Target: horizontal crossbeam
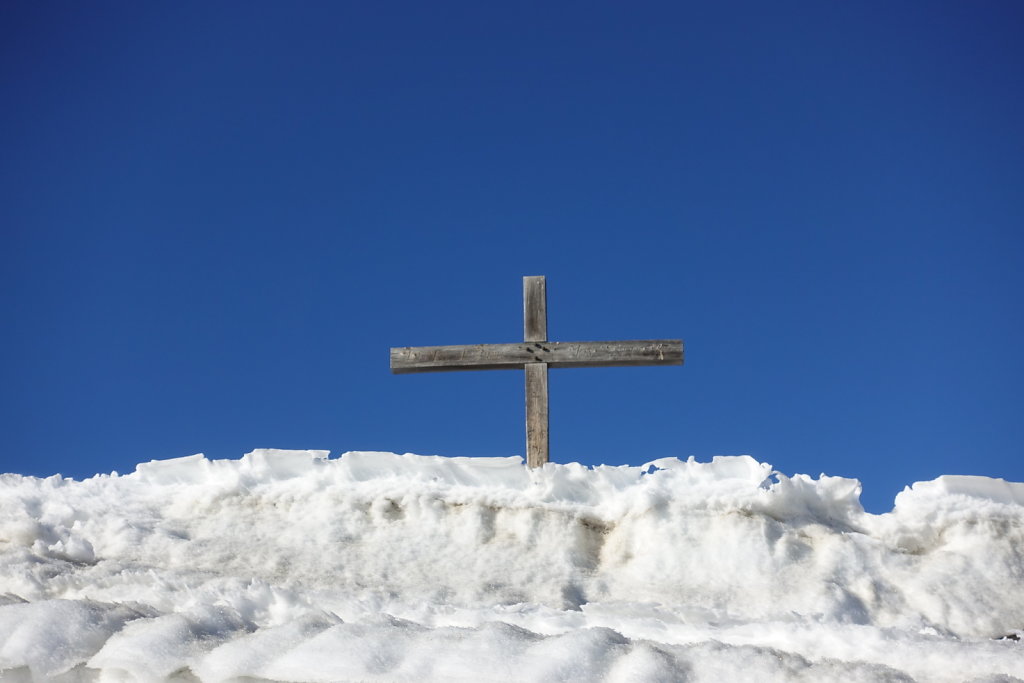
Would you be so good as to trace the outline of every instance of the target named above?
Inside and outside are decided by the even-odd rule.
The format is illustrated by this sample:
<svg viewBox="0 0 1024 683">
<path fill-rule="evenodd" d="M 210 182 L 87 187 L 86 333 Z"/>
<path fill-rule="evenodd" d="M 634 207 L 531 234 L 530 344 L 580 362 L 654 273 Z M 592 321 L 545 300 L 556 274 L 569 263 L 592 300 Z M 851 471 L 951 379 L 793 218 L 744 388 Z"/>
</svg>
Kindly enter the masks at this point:
<svg viewBox="0 0 1024 683">
<path fill-rule="evenodd" d="M 682 365 L 684 358 L 683 342 L 679 340 L 636 340 L 630 341 L 586 342 L 526 342 L 506 344 L 487 344 L 452 346 L 402 347 L 391 349 L 391 369 L 394 374 L 466 370 L 521 369 L 530 363 L 544 362 L 551 368 L 671 365 Z"/>
</svg>

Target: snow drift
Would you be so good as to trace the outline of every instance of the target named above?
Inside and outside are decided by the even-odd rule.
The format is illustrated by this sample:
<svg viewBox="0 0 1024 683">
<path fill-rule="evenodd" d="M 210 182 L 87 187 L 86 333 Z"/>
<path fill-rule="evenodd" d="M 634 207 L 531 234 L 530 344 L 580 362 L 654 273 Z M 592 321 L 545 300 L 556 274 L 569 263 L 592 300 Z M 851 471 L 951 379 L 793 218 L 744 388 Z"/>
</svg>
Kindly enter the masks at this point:
<svg viewBox="0 0 1024 683">
<path fill-rule="evenodd" d="M 325 451 L 257 450 L 236 461 L 209 461 L 201 455 L 142 464 L 130 476 L 100 475 L 85 481 L 0 475 L 0 676 L 5 680 L 651 680 L 1005 680 L 1024 671 L 1024 484 L 979 477 L 946 476 L 905 489 L 888 515 L 867 515 L 859 504 L 859 481 L 835 477 L 784 476 L 749 457 L 719 457 L 708 463 L 663 458 L 641 467 L 523 466 L 520 458 L 449 458 L 353 452 L 331 460 Z"/>
</svg>

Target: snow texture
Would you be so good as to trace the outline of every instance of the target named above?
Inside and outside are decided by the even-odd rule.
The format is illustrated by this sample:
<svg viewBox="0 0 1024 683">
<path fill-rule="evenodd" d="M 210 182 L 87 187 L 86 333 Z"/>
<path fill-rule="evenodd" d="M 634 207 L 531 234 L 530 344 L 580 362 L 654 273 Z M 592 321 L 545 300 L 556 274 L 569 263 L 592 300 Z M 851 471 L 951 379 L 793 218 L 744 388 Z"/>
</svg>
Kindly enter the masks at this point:
<svg viewBox="0 0 1024 683">
<path fill-rule="evenodd" d="M 904 489 L 887 515 L 866 514 L 859 503 L 860 482 L 838 477 L 785 476 L 749 457 L 717 457 L 710 463 L 663 458 L 638 468 L 549 464 L 529 471 L 519 458 L 459 458 L 355 452 L 330 460 L 326 451 L 257 450 L 236 461 L 210 461 L 201 455 L 140 464 L 132 475 L 99 475 L 84 481 L 0 475 L 0 680 L 164 681 L 1010 681 L 1024 677 L 1024 484 L 980 477 L 945 476 Z"/>
</svg>

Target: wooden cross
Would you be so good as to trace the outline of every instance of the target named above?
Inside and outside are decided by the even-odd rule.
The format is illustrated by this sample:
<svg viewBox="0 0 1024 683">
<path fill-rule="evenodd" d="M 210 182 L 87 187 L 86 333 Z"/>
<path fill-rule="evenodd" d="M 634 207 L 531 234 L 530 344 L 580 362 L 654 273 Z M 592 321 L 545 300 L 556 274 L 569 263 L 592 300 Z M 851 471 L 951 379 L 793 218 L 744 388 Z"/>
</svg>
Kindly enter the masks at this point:
<svg viewBox="0 0 1024 683">
<path fill-rule="evenodd" d="M 548 368 L 668 365 L 682 365 L 684 353 L 682 340 L 648 340 L 609 342 L 548 342 L 547 336 L 546 284 L 544 275 L 523 277 L 524 295 L 524 343 L 390 348 L 390 366 L 393 374 L 462 370 L 525 369 L 527 453 L 528 467 L 539 467 L 548 461 Z"/>
</svg>

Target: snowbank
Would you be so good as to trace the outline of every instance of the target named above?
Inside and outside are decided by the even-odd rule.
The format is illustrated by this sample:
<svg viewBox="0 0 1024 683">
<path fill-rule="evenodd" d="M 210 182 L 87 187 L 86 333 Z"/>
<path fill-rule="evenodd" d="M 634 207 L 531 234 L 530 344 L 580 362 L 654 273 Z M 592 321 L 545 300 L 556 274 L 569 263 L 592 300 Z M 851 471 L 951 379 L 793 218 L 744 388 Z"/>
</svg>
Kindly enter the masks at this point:
<svg viewBox="0 0 1024 683">
<path fill-rule="evenodd" d="M 0 671 L 6 679 L 161 680 L 194 676 L 213 681 L 249 678 L 296 681 L 375 680 L 962 680 L 997 675 L 1024 677 L 1024 646 L 1015 640 L 1024 625 L 1024 485 L 980 477 L 944 477 L 907 488 L 887 515 L 867 515 L 859 504 L 859 481 L 835 477 L 784 476 L 749 457 L 717 457 L 710 463 L 661 459 L 640 467 L 584 467 L 573 464 L 527 470 L 519 458 L 448 458 L 359 452 L 328 460 L 328 452 L 258 450 L 236 461 L 209 461 L 201 455 L 142 464 L 130 476 L 100 475 L 84 481 L 0 475 Z"/>
</svg>

